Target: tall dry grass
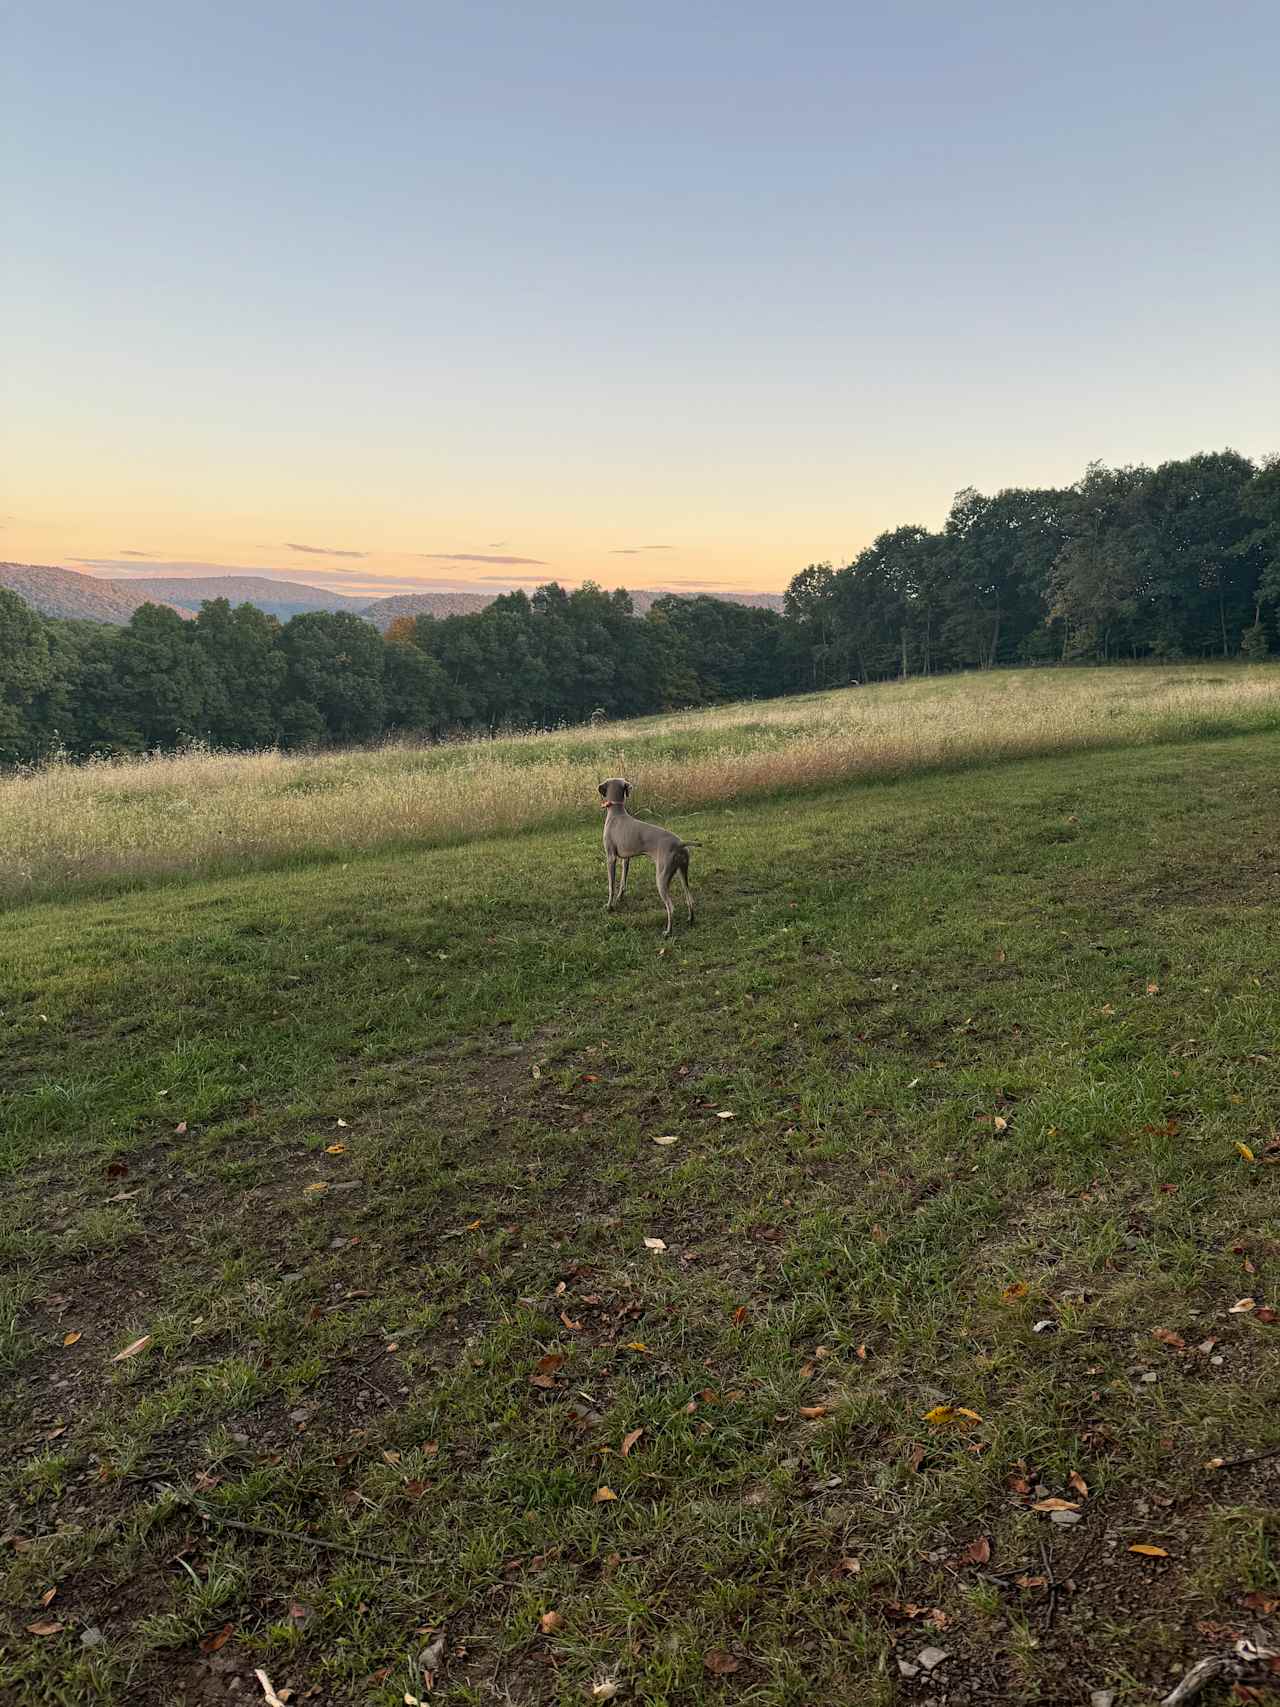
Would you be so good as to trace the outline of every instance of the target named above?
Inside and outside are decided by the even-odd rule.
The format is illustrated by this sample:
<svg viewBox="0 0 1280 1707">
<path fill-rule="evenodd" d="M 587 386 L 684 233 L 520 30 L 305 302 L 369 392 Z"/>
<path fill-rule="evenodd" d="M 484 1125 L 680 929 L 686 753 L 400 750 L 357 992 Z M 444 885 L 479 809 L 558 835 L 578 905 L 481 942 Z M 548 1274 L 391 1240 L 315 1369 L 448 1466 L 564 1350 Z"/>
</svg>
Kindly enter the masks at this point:
<svg viewBox="0 0 1280 1707">
<path fill-rule="evenodd" d="M 0 898 L 10 903 L 91 888 L 110 888 L 179 873 L 207 874 L 405 846 L 428 846 L 508 833 L 573 817 L 594 822 L 595 784 L 605 774 L 625 774 L 635 783 L 635 810 L 656 816 L 767 792 L 811 789 L 846 778 L 885 779 L 927 770 L 1094 748 L 1148 744 L 1280 728 L 1280 668 L 1224 666 L 1081 670 L 1040 670 L 923 680 L 613 724 L 575 731 L 421 747 L 407 745 L 321 755 L 195 753 L 88 765 L 53 764 L 0 781 Z"/>
</svg>

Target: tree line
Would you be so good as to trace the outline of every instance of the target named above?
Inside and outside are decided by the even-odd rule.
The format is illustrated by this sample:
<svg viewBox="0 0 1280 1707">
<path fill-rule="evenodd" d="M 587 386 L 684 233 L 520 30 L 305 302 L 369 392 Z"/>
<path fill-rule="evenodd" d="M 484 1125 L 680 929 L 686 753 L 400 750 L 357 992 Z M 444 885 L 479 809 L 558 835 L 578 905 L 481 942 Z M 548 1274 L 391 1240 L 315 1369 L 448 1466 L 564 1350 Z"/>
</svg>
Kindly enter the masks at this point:
<svg viewBox="0 0 1280 1707">
<path fill-rule="evenodd" d="M 786 618 L 799 629 L 812 687 L 918 673 L 1053 661 L 1265 656 L 1271 649 L 1280 590 L 1280 458 L 1257 464 L 1228 449 L 1148 467 L 1093 465 L 1069 488 L 1007 488 L 990 497 L 970 488 L 958 493 L 941 531 L 908 525 L 884 533 L 845 567 L 812 564 L 793 579 L 786 596 Z"/>
<path fill-rule="evenodd" d="M 30 762 L 60 751 L 71 756 L 172 750 L 199 740 L 222 750 L 366 743 L 390 734 L 436 739 L 456 732 L 543 728 L 787 691 L 794 677 L 787 654 L 788 627 L 776 612 L 705 598 L 662 598 L 637 619 L 629 595 L 588 584 L 570 593 L 557 585 L 504 595 L 474 614 L 398 619 L 385 634 L 351 613 L 309 612 L 282 623 L 251 605 L 208 600 L 192 620 L 165 606 L 142 605 L 124 627 L 43 618 L 15 595 L 0 588 L 0 763 Z"/>
<path fill-rule="evenodd" d="M 74 756 L 168 750 L 199 740 L 223 749 L 361 743 L 392 733 L 434 739 L 456 732 L 551 727 L 922 673 L 1060 661 L 1266 656 L 1273 647 L 1280 596 L 1280 457 L 1257 464 L 1228 449 L 1149 467 L 1092 465 L 1071 487 L 959 493 L 941 530 L 906 525 L 884 533 L 846 565 L 812 564 L 791 580 L 781 613 L 704 598 L 663 597 L 637 619 L 629 595 L 588 584 L 570 592 L 555 584 L 505 595 L 474 615 L 399 619 L 384 635 L 354 614 L 311 612 L 282 623 L 247 604 L 210 600 L 191 621 L 166 607 L 142 606 L 124 628 L 42 618 L 14 595 L 0 589 L 0 762 L 28 762 L 59 750 Z"/>
</svg>

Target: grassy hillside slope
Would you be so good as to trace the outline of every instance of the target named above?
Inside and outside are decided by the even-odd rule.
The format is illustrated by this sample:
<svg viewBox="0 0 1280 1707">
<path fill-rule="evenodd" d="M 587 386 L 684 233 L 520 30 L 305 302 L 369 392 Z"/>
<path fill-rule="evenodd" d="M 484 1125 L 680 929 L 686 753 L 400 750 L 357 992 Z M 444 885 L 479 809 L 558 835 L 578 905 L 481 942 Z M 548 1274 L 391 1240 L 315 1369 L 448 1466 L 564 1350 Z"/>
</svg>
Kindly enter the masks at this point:
<svg viewBox="0 0 1280 1707">
<path fill-rule="evenodd" d="M 603 775 L 624 774 L 635 783 L 635 810 L 661 820 L 704 807 L 855 780 L 901 778 L 1004 759 L 1091 749 L 1115 749 L 1280 728 L 1280 669 L 1268 665 L 1005 672 L 908 681 L 527 736 L 319 754 L 183 755 L 117 764 L 60 765 L 0 780 L 0 902 L 152 882 L 172 875 L 209 874 L 465 841 L 558 823 L 581 823 Z"/>
<path fill-rule="evenodd" d="M 1280 739 L 1254 736 L 1097 752 L 686 810 L 700 922 L 661 953 L 650 869 L 635 866 L 625 912 L 605 917 L 597 818 L 394 856 L 380 854 L 13 910 L 0 921 L 7 1189 L 0 1212 L 0 1427 L 3 1431 L 0 1696 L 30 1703 L 258 1700 L 258 1667 L 287 1701 L 397 1704 L 416 1696 L 454 1702 L 646 1701 L 1080 1702 L 1104 1687 L 1121 1703 L 1156 1701 L 1192 1662 L 1243 1635 L 1275 1639 L 1280 1460 L 1277 819 Z"/>
</svg>

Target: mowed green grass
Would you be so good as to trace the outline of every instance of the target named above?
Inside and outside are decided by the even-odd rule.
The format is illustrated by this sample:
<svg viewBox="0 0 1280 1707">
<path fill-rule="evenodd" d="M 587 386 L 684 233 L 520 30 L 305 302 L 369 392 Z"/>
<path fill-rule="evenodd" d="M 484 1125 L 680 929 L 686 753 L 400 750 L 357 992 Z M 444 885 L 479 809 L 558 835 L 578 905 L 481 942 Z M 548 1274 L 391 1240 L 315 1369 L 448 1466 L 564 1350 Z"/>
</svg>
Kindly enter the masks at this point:
<svg viewBox="0 0 1280 1707">
<path fill-rule="evenodd" d="M 1280 1233 L 1279 738 L 1255 737 L 1084 755 L 681 813 L 701 916 L 662 953 L 651 866 L 636 863 L 624 913 L 606 918 L 598 817 L 585 799 L 579 827 L 11 912 L 0 923 L 5 1190 L 0 1210 L 1 1698 L 28 1703 L 263 1700 L 256 1668 L 291 1702 L 396 1704 L 413 1695 L 451 1702 L 740 1702 L 1086 1701 L 1091 1688 L 1147 1703 L 1235 1633 L 1275 1639 L 1280 1471 Z M 1077 1503 L 1063 1525 L 1033 1506 L 1048 1497 Z M 929 1647 L 949 1657 L 911 1675 Z"/>
</svg>

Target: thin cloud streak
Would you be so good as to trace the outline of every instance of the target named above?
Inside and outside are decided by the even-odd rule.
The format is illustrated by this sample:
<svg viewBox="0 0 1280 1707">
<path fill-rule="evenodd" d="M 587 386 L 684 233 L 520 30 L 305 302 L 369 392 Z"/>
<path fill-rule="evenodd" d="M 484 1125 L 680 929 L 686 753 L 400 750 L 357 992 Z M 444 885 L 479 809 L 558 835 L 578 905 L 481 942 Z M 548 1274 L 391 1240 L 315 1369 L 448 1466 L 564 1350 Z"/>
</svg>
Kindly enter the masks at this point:
<svg viewBox="0 0 1280 1707">
<path fill-rule="evenodd" d="M 300 554 L 329 556 L 356 559 L 362 559 L 368 557 L 369 553 L 363 551 L 345 550 L 334 548 L 322 548 L 309 545 L 290 542 L 285 542 L 286 548 Z"/>
<path fill-rule="evenodd" d="M 414 555 L 425 560 L 452 562 L 480 563 L 517 566 L 522 565 L 546 566 L 543 560 L 519 556 L 498 556 L 485 554 L 458 552 L 459 553 L 418 553 Z"/>
</svg>

